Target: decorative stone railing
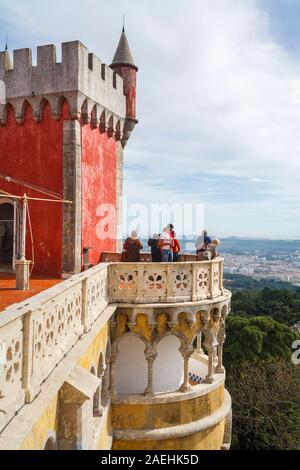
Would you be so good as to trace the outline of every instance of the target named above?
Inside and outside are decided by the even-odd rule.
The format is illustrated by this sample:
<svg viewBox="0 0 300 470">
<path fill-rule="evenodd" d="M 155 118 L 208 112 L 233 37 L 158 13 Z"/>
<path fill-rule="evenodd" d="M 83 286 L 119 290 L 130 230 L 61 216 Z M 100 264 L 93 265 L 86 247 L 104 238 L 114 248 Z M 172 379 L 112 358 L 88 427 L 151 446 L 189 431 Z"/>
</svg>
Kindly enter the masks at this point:
<svg viewBox="0 0 300 470">
<path fill-rule="evenodd" d="M 152 263 L 102 263 L 55 286 L 23 302 L 11 306 L 0 313 L 0 431 L 26 403 L 30 403 L 40 391 L 42 384 L 84 333 L 88 332 L 109 304 L 128 303 L 132 304 L 190 302 L 200 301 L 204 299 L 215 299 L 223 294 L 223 258 L 218 258 L 210 262 Z"/>
<path fill-rule="evenodd" d="M 89 331 L 92 325 L 108 305 L 107 286 L 107 264 L 101 264 L 85 272 L 75 276 L 23 302 L 10 307 L 0 313 L 0 430 L 4 427 L 24 403 L 30 403 L 39 392 L 41 385 L 53 370 L 78 340 L 83 333 Z"/>
<path fill-rule="evenodd" d="M 111 302 L 116 303 L 146 304 L 153 303 L 162 303 L 195 302 L 207 299 L 214 299 L 224 294 L 223 281 L 223 272 L 224 262 L 223 258 L 217 258 L 211 261 L 205 262 L 194 261 L 192 262 L 168 263 L 111 263 L 108 268 L 109 276 L 109 297 Z"/>
</svg>

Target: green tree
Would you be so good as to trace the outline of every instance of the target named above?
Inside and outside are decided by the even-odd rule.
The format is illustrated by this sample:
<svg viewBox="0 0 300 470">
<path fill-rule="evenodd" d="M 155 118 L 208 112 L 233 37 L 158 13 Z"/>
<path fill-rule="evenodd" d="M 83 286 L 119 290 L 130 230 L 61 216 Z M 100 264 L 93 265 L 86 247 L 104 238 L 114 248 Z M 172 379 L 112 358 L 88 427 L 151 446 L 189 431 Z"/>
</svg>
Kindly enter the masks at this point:
<svg viewBox="0 0 300 470">
<path fill-rule="evenodd" d="M 300 337 L 286 325 L 279 323 L 268 317 L 250 317 L 250 318 L 235 316 L 229 316 L 227 322 L 227 328 L 225 348 L 225 365 L 230 365 L 236 363 L 240 363 L 243 361 L 254 361 L 260 359 L 267 359 L 276 358 L 283 359 L 290 361 L 292 352 L 291 349 L 292 342 Z"/>
<path fill-rule="evenodd" d="M 240 364 L 235 363 L 227 368 L 227 385 L 233 401 L 233 434 L 232 449 L 253 450 L 300 449 L 300 398 L 299 373 L 296 367 L 284 360 L 272 360 L 268 359 L 260 362 L 244 362 Z"/>
</svg>

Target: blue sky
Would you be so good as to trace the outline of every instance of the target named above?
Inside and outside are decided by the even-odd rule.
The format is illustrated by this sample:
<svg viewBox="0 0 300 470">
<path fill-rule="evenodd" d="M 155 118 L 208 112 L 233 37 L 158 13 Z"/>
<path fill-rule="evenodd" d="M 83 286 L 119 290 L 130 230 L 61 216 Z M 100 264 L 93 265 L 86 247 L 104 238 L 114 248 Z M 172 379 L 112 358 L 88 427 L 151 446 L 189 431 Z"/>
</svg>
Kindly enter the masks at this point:
<svg viewBox="0 0 300 470">
<path fill-rule="evenodd" d="M 119 38 L 123 11 L 126 15 L 127 33 L 135 60 L 140 68 L 138 80 L 138 117 L 140 121 L 125 151 L 125 194 L 132 203 L 201 203 L 205 205 L 205 224 L 210 231 L 219 236 L 233 235 L 278 238 L 300 238 L 300 27 L 300 2 L 296 0 L 117 0 L 110 2 L 99 0 L 64 0 L 48 3 L 35 0 L 1 0 L 0 39 L 4 48 L 6 30 L 9 32 L 9 49 L 53 43 L 59 44 L 64 41 L 79 39 L 105 62 L 110 63 Z"/>
</svg>

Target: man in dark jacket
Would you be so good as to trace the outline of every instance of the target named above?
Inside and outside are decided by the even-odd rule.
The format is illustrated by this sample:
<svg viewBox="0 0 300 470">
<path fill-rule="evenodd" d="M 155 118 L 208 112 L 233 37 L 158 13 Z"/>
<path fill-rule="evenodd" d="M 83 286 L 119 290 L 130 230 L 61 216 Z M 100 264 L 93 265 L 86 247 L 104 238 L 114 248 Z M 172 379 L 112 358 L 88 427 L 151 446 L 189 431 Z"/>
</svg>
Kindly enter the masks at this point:
<svg viewBox="0 0 300 470">
<path fill-rule="evenodd" d="M 159 242 L 160 236 L 156 234 L 154 234 L 153 237 L 148 240 L 148 246 L 152 247 L 151 248 L 152 263 L 153 262 L 162 262 L 162 256 L 161 251 L 159 247 Z"/>
</svg>

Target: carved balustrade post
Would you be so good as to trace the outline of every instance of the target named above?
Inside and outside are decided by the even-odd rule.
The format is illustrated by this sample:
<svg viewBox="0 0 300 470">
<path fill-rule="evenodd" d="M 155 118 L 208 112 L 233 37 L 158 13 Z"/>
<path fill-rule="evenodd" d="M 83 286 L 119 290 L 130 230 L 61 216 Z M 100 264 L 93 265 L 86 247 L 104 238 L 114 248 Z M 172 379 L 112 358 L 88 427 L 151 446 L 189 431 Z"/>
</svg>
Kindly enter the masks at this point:
<svg viewBox="0 0 300 470">
<path fill-rule="evenodd" d="M 211 261 L 209 264 L 209 273 L 210 283 L 209 281 L 210 288 L 209 295 L 212 300 L 214 297 L 214 263 Z"/>
<path fill-rule="evenodd" d="M 222 259 L 219 263 L 219 286 L 221 293 L 221 295 L 224 295 L 224 259 Z"/>
<path fill-rule="evenodd" d="M 144 275 L 145 267 L 143 263 L 141 263 L 136 266 L 137 271 L 137 291 L 136 302 L 139 303 L 143 303 L 144 301 Z"/>
<path fill-rule="evenodd" d="M 88 278 L 84 278 L 82 282 L 82 320 L 83 330 L 86 334 L 89 330 L 88 308 Z"/>
</svg>

